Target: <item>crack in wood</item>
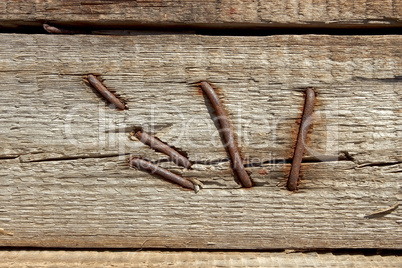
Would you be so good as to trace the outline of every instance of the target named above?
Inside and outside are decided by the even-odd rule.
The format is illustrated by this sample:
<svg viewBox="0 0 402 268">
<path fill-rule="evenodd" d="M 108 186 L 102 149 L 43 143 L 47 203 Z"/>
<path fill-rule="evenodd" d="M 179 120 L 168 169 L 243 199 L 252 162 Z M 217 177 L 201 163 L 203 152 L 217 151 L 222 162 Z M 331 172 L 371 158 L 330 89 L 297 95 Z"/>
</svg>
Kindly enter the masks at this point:
<svg viewBox="0 0 402 268">
<path fill-rule="evenodd" d="M 387 83 L 393 83 L 402 82 L 402 76 L 400 75 L 395 75 L 394 77 L 378 78 L 373 78 L 357 76 L 352 78 L 352 80 L 359 81 L 375 81 Z"/>
<path fill-rule="evenodd" d="M 93 159 L 112 158 L 122 156 L 129 156 L 131 153 L 119 154 L 117 153 L 115 154 L 84 155 L 78 155 L 58 157 L 53 157 L 31 160 L 21 160 L 21 163 L 32 163 L 43 162 L 62 161 L 66 161 L 84 159 Z M 346 157 L 341 155 L 337 156 L 333 155 L 320 155 L 322 156 L 308 157 L 304 157 L 301 163 L 314 163 L 325 162 L 352 161 Z M 244 168 L 260 167 L 264 167 L 268 165 L 275 164 L 289 164 L 292 162 L 292 158 L 285 159 L 281 158 L 277 159 L 273 159 L 261 162 L 244 163 Z M 200 161 L 190 161 L 195 165 L 215 166 L 216 165 L 229 162 L 229 158 L 223 158 L 221 159 L 210 160 Z M 377 162 L 375 163 L 370 163 L 358 166 L 358 167 L 375 166 L 383 166 L 394 165 L 402 163 L 402 162 L 397 162 L 383 163 Z M 171 160 L 165 158 L 154 160 L 155 161 L 149 161 L 154 164 L 158 164 L 170 162 Z M 0 161 L 5 160 L 16 159 L 22 156 L 28 156 L 29 154 L 24 155 L 12 156 L 9 157 L 5 156 L 4 157 L 0 157 Z"/>
<path fill-rule="evenodd" d="M 60 161 L 78 160 L 81 159 L 92 159 L 111 158 L 121 156 L 127 156 L 131 154 L 127 153 L 125 154 L 107 154 L 101 155 L 103 154 L 95 155 L 80 155 L 72 156 L 54 157 L 46 158 L 33 160 L 23 161 L 22 162 L 26 163 L 41 162 Z"/>
<path fill-rule="evenodd" d="M 364 216 L 365 219 L 370 219 L 383 217 L 390 213 L 394 211 L 399 207 L 399 203 L 396 203 L 396 204 L 388 208 L 376 211 L 368 215 Z"/>
<path fill-rule="evenodd" d="M 390 166 L 402 164 L 402 161 L 396 161 L 394 162 L 378 162 L 368 163 L 362 164 L 357 166 L 357 168 L 370 167 L 377 167 Z"/>
<path fill-rule="evenodd" d="M 302 24 L 280 23 L 262 19 L 262 23 L 194 23 L 190 24 L 182 23 L 174 23 L 142 24 L 137 22 L 127 23 L 112 22 L 108 25 L 93 23 L 86 23 L 84 24 L 80 21 L 72 21 L 67 23 L 60 21 L 54 21 L 58 26 L 73 29 L 78 29 L 76 34 L 89 35 L 102 35 L 125 36 L 150 35 L 156 35 L 177 34 L 186 35 L 190 34 L 205 35 L 236 36 L 264 36 L 284 34 L 293 35 L 319 34 L 338 35 L 379 35 L 392 35 L 399 34 L 401 30 L 401 21 L 397 20 L 387 23 L 386 21 L 378 20 L 368 23 L 361 21 L 348 21 L 324 22 L 302 21 Z M 15 24 L 22 24 L 18 27 L 3 25 L 0 29 L 0 33 L 16 33 L 39 34 L 48 33 L 43 29 L 41 21 L 30 22 L 27 26 L 26 22 L 16 21 Z"/>
<path fill-rule="evenodd" d="M 10 156 L 4 155 L 6 156 L 0 156 L 0 162 L 2 160 L 6 160 L 15 159 L 19 158 L 20 155 Z"/>
</svg>

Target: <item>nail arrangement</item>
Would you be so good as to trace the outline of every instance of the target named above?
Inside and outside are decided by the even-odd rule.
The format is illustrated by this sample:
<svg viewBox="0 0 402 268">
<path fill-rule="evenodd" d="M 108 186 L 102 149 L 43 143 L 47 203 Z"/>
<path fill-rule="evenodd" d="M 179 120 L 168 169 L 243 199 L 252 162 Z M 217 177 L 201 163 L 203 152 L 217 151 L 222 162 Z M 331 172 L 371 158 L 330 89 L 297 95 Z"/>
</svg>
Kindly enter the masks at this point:
<svg viewBox="0 0 402 268">
<path fill-rule="evenodd" d="M 150 162 L 143 159 L 136 157 L 132 157 L 129 161 L 130 166 L 138 168 L 138 169 L 146 171 L 151 174 L 155 174 L 163 178 L 168 181 L 172 182 L 181 186 L 188 189 L 195 190 L 195 188 L 194 184 L 190 181 L 165 169 L 153 164 Z"/>
<path fill-rule="evenodd" d="M 294 152 L 292 164 L 289 177 L 287 182 L 287 186 L 288 190 L 293 191 L 297 190 L 298 186 L 299 176 L 302 159 L 303 153 L 304 153 L 307 136 L 311 123 L 311 117 L 313 113 L 314 104 L 315 98 L 315 92 L 313 88 L 307 88 L 306 92 L 304 108 L 299 130 L 297 138 L 296 146 Z"/>
<path fill-rule="evenodd" d="M 186 168 L 191 168 L 191 162 L 185 157 L 178 152 L 173 148 L 164 143 L 157 138 L 145 132 L 141 129 L 134 131 L 133 135 L 140 141 L 156 151 L 163 153 L 169 156 L 170 160 L 176 164 L 182 166 Z M 200 185 L 188 180 L 165 169 L 151 163 L 147 161 L 137 157 L 133 157 L 129 162 L 131 167 L 135 167 L 160 176 L 171 182 L 175 183 L 182 186 L 182 187 L 194 190 L 197 192 L 199 191 Z"/>
<path fill-rule="evenodd" d="M 220 131 L 223 135 L 225 144 L 231 160 L 232 168 L 241 182 L 242 186 L 246 188 L 252 187 L 252 183 L 250 178 L 243 165 L 243 160 L 240 155 L 239 150 L 235 141 L 233 132 L 231 128 L 229 120 L 221 103 L 218 96 L 215 91 L 212 87 L 208 82 L 203 81 L 200 85 L 204 93 L 205 93 L 209 100 L 218 117 L 220 127 Z"/>
<path fill-rule="evenodd" d="M 165 154 L 169 156 L 172 161 L 176 164 L 182 166 L 186 168 L 191 168 L 191 164 L 189 160 L 174 149 L 161 141 L 157 138 L 147 133 L 142 130 L 138 130 L 136 131 L 135 131 L 134 135 L 138 140 L 147 145 L 153 149 L 157 151 Z"/>
<path fill-rule="evenodd" d="M 235 136 L 228 116 L 220 100 L 218 95 L 210 83 L 206 81 L 201 81 L 199 85 L 204 95 L 208 100 L 216 114 L 219 127 L 218 131 L 221 135 L 222 141 L 231 161 L 231 166 L 236 176 L 244 188 L 249 188 L 253 186 L 253 183 L 245 168 L 239 149 L 235 140 Z M 308 132 L 311 125 L 313 111 L 316 94 L 313 88 L 307 88 L 305 92 L 305 102 L 301 121 L 295 148 L 290 172 L 287 183 L 287 189 L 291 191 L 298 190 L 299 175 Z M 200 182 L 196 183 L 197 180 L 184 178 L 152 163 L 139 157 L 133 157 L 128 160 L 130 166 L 161 177 L 168 181 L 179 185 L 185 188 L 198 191 L 202 185 Z M 156 137 L 143 131 L 142 128 L 136 128 L 132 134 L 141 142 L 147 145 L 151 148 L 168 156 L 170 160 L 176 164 L 185 168 L 190 169 L 192 165 L 188 158 Z M 123 110 L 127 109 L 126 104 L 122 101 L 104 86 L 94 74 L 88 74 L 86 81 L 102 95 L 105 99 L 111 103 L 118 109 Z M 45 29 L 52 29 L 47 24 Z"/>
<path fill-rule="evenodd" d="M 121 110 L 122 110 L 126 109 L 126 105 L 111 92 L 94 76 L 94 75 L 90 74 L 87 76 L 87 80 L 91 85 L 94 88 L 106 99 L 111 103 L 117 108 Z"/>
</svg>

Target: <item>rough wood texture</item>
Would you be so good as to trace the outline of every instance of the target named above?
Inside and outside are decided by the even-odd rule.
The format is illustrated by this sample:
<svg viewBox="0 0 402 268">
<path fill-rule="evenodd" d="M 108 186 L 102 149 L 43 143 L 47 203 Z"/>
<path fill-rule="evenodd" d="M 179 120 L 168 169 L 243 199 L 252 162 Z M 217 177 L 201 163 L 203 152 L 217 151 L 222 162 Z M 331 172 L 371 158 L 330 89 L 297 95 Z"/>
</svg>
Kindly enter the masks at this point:
<svg viewBox="0 0 402 268">
<path fill-rule="evenodd" d="M 306 156 L 347 156 L 358 164 L 389 163 L 402 161 L 401 126 L 401 107 L 397 104 L 401 99 L 402 37 L 398 36 L 295 36 L 243 37 L 167 36 L 113 37 L 26 35 L 1 35 L 0 54 L 2 90 L 0 120 L 2 124 L 0 158 L 21 156 L 21 161 L 36 161 L 53 158 L 68 158 L 104 156 L 135 152 L 149 156 L 153 153 L 146 145 L 128 139 L 133 126 L 140 126 L 170 144 L 187 152 L 191 161 L 219 160 L 227 157 L 210 114 L 210 108 L 195 83 L 201 80 L 209 80 L 218 88 L 231 119 L 243 153 L 252 162 L 289 159 L 292 155 L 304 101 L 302 87 L 316 87 L 317 101 L 309 143 L 315 146 L 307 148 Z M 105 107 L 105 103 L 83 79 L 87 73 L 101 74 L 105 85 L 126 99 L 129 110 L 119 111 Z"/>
<path fill-rule="evenodd" d="M 351 26 L 355 27 L 402 26 L 402 2 L 394 0 L 357 0 L 353 1 L 343 0 L 334 1 L 322 0 L 309 1 L 305 0 L 228 0 L 218 1 L 212 0 L 206 1 L 194 0 L 168 1 L 152 0 L 126 1 L 122 0 L 114 1 L 95 0 L 91 1 L 73 0 L 53 0 L 29 1 L 20 0 L 16 1 L 1 1 L 0 6 L 0 21 L 3 26 L 36 25 L 45 22 L 51 22 L 64 24 L 101 25 L 109 27 L 114 25 L 118 25 L 127 27 L 135 25 L 158 24 L 170 25 L 219 26 L 231 27 L 242 26 L 299 26 L 330 27 Z"/>
<path fill-rule="evenodd" d="M 169 266 L 180 267 L 279 267 L 355 267 L 402 267 L 402 258 L 395 256 L 383 256 L 377 255 L 373 256 L 355 255 L 334 255 L 330 253 L 266 253 L 238 252 L 163 252 L 156 251 L 148 252 L 105 252 L 83 251 L 4 251 L 0 253 L 0 267 L 37 267 L 37 268 L 82 266 L 89 267 L 165 267 Z"/>
<path fill-rule="evenodd" d="M 398 248 L 402 247 L 401 234 L 401 209 L 385 216 L 373 219 L 363 218 L 379 209 L 387 208 L 400 200 L 400 177 L 397 172 L 401 170 L 401 165 L 390 168 L 363 168 L 357 170 L 353 163 L 317 163 L 304 165 L 305 179 L 303 189 L 295 194 L 287 191 L 283 182 L 283 167 L 267 166 L 250 170 L 258 185 L 250 190 L 240 189 L 235 185 L 228 169 L 221 171 L 191 171 L 192 175 L 204 183 L 206 188 L 196 194 L 142 172 L 128 169 L 117 157 L 109 159 L 93 159 L 30 163 L 3 163 L 5 170 L 1 172 L 1 194 L 2 228 L 11 235 L 0 236 L 2 246 L 89 247 L 179 248 L 242 248 L 255 249 L 278 248 Z M 257 175 L 260 169 L 270 170 L 269 175 Z M 13 175 L 4 174 L 11 171 Z"/>
<path fill-rule="evenodd" d="M 238 249 L 297 248 L 402 248 L 402 216 L 400 208 L 382 217 L 367 219 L 363 217 L 378 210 L 387 208 L 401 201 L 401 109 L 399 103 L 401 99 L 402 36 L 287 36 L 255 37 L 155 36 L 120 37 L 93 36 L 1 35 L 0 50 L 1 107 L 0 185 L 0 242 L 2 246 L 176 248 Z M 182 170 L 167 162 L 161 164 L 187 177 L 195 177 L 206 185 L 198 194 L 187 191 L 142 172 L 129 169 L 125 161 L 129 153 L 139 154 L 154 160 L 167 158 L 128 136 L 132 126 L 141 126 L 156 133 L 158 137 L 188 153 L 190 160 L 196 161 L 192 170 Z M 219 88 L 244 155 L 256 167 L 247 167 L 257 186 L 248 190 L 242 189 L 234 182 L 225 153 L 210 115 L 208 105 L 194 83 L 206 78 Z M 311 129 L 305 161 L 315 159 L 332 161 L 303 163 L 301 189 L 297 194 L 284 190 L 289 164 L 271 163 L 291 158 L 303 102 L 302 87 L 315 86 L 318 92 L 314 123 Z M 116 90 L 127 102 L 129 110 L 119 111 L 109 108 L 83 80 L 87 73 L 101 74 L 107 87 Z"/>
</svg>

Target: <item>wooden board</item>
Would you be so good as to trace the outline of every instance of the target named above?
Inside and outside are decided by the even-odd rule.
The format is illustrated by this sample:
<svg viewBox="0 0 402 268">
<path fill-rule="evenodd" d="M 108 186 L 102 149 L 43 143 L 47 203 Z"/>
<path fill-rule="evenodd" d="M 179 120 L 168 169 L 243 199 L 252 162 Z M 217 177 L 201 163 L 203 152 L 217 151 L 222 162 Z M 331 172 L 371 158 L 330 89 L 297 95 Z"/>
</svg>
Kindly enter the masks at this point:
<svg viewBox="0 0 402 268">
<path fill-rule="evenodd" d="M 96 36 L 3 35 L 0 44 L 1 111 L 0 154 L 0 227 L 3 231 L 0 240 L 2 246 L 225 249 L 330 248 L 401 248 L 401 209 L 382 216 L 368 219 L 363 218 L 378 210 L 389 208 L 401 201 L 401 92 L 401 36 L 306 36 L 228 37 L 183 35 L 122 37 Z M 196 194 L 126 166 L 128 154 L 138 154 L 154 160 L 166 160 L 165 156 L 155 152 L 128 136 L 133 126 L 142 126 L 148 130 L 153 130 L 158 137 L 188 153 L 190 160 L 195 161 L 194 170 L 182 170 L 167 162 L 161 164 L 178 173 L 199 179 L 206 187 Z M 195 84 L 205 78 L 220 89 L 220 94 L 230 116 L 243 153 L 254 167 L 247 167 L 257 187 L 242 190 L 235 182 L 205 101 Z M 300 192 L 290 193 L 284 187 L 290 166 L 284 161 L 291 158 L 303 102 L 302 88 L 316 86 L 318 99 L 306 154 Z M 129 110 L 117 111 L 108 107 L 82 79 L 89 73 L 101 74 L 106 86 L 117 91 L 128 102 Z"/>
<path fill-rule="evenodd" d="M 290 253 L 288 254 L 280 252 L 276 253 L 232 252 L 172 252 L 166 251 L 118 252 L 70 251 L 5 251 L 0 253 L 1 260 L 0 267 L 38 267 L 42 268 L 53 267 L 69 267 L 74 266 L 97 267 L 134 267 L 165 267 L 169 265 L 176 267 L 291 267 L 398 267 L 402 266 L 402 258 L 393 255 L 385 256 L 376 255 L 374 256 L 368 256 L 356 254 L 352 255 L 335 255 L 331 253 Z"/>
<path fill-rule="evenodd" d="M 231 119 L 244 155 L 252 162 L 258 163 L 291 158 L 304 101 L 303 88 L 315 86 L 317 94 L 313 129 L 309 138 L 314 147 L 309 147 L 305 156 L 353 158 L 357 164 L 393 163 L 402 161 L 401 126 L 401 102 L 401 36 L 360 37 L 356 36 L 283 36 L 261 37 L 213 37 L 186 35 L 119 37 L 21 35 L 4 35 L 0 45 L 1 67 L 0 78 L 3 83 L 2 112 L 1 121 L 3 128 L 0 137 L 4 144 L 0 149 L 0 158 L 20 157 L 22 161 L 37 161 L 56 158 L 75 158 L 137 153 L 152 157 L 154 151 L 127 137 L 134 126 L 142 126 L 166 142 L 188 153 L 191 161 L 223 160 L 227 157 L 206 103 L 196 84 L 199 80 L 208 80 L 218 87 Z M 106 86 L 117 91 L 127 102 L 129 109 L 123 112 L 108 108 L 106 103 L 83 80 L 88 73 L 101 74 Z"/>
<path fill-rule="evenodd" d="M 117 158 L 112 158 L 41 162 L 25 164 L 3 163 L 4 170 L 1 174 L 1 226 L 9 235 L 1 235 L 0 239 L 3 246 L 140 248 L 238 249 L 317 248 L 400 248 L 402 244 L 401 238 L 401 210 L 397 209 L 388 215 L 370 219 L 364 217 L 380 209 L 385 209 L 400 201 L 400 164 L 392 168 L 374 167 L 358 169 L 352 163 L 318 163 L 305 165 L 303 169 L 304 174 L 303 187 L 298 193 L 292 193 L 284 189 L 284 170 L 289 166 L 267 166 L 249 169 L 258 186 L 248 190 L 237 188 L 228 170 L 220 171 L 202 171 L 183 172 L 188 177 L 195 177 L 205 184 L 205 188 L 196 194 L 142 172 L 129 169 Z M 267 175 L 257 174 L 261 170 L 269 170 Z"/>
<path fill-rule="evenodd" d="M 316 0 L 312 1 L 302 0 L 275 1 L 269 0 L 227 0 L 219 1 L 211 0 L 207 1 L 191 0 L 171 1 L 149 0 L 131 1 L 126 0 L 112 1 L 96 0 L 92 1 L 72 0 L 55 0 L 27 1 L 20 0 L 16 1 L 4 1 L 0 5 L 0 21 L 3 27 L 32 26 L 37 26 L 44 22 L 49 22 L 64 25 L 80 25 L 109 27 L 118 26 L 126 28 L 151 25 L 180 26 L 190 25 L 194 27 L 264 27 L 268 26 L 279 27 L 293 27 L 298 26 L 321 27 L 393 27 L 402 25 L 402 2 L 389 0 L 360 0 L 350 1 L 344 0 L 336 1 Z"/>
</svg>

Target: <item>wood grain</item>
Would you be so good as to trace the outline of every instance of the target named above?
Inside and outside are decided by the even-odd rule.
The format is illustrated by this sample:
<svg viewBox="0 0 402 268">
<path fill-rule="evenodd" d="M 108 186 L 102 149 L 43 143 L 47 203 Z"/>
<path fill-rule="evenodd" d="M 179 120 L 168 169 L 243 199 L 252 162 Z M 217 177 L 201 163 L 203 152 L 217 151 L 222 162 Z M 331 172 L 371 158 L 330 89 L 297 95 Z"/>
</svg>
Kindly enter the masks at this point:
<svg viewBox="0 0 402 268">
<path fill-rule="evenodd" d="M 176 267 L 291 267 L 398 267 L 402 266 L 402 258 L 395 256 L 383 256 L 377 255 L 371 256 L 367 256 L 359 254 L 351 255 L 335 255 L 331 253 L 289 253 L 275 252 L 271 253 L 241 252 L 174 252 L 164 251 L 118 252 L 70 251 L 4 251 L 0 253 L 1 260 L 0 267 L 36 267 L 40 268 L 81 266 L 90 267 L 134 267 L 165 267 L 169 265 Z"/>
<path fill-rule="evenodd" d="M 0 246 L 148 248 L 227 249 L 330 248 L 402 248 L 400 208 L 380 218 L 364 219 L 366 215 L 401 202 L 401 92 L 401 36 L 305 36 L 227 37 L 182 35 L 121 37 L 103 36 L 63 36 L 2 34 L 0 45 L 0 77 L 2 82 L 0 104 L 0 164 L 0 228 L 9 235 L 0 235 Z M 208 103 L 195 85 L 199 80 L 209 80 L 217 87 L 230 117 L 240 146 L 248 164 L 247 168 L 256 186 L 246 191 L 234 182 L 225 151 L 211 118 Z M 288 161 L 292 153 L 304 98 L 301 89 L 313 85 L 317 90 L 317 105 L 302 169 L 301 191 L 294 193 L 285 190 L 286 177 L 290 168 Z M 130 153 L 144 156 L 186 177 L 199 179 L 206 186 L 198 194 L 183 189 L 145 173 L 128 168 L 126 159 Z M 190 160 L 195 162 L 192 170 L 184 170 L 166 161 L 166 156 L 155 152 L 130 136 L 132 126 L 142 126 L 164 141 L 187 153 Z M 119 111 L 110 108 L 83 80 L 88 73 L 101 75 L 104 84 L 126 100 L 129 110 Z"/>
<path fill-rule="evenodd" d="M 0 236 L 1 246 L 10 246 L 118 248 L 257 249 L 300 248 L 398 248 L 402 247 L 401 232 L 401 210 L 397 209 L 384 217 L 366 220 L 365 216 L 380 209 L 388 208 L 401 200 L 400 179 L 401 164 L 392 167 L 372 167 L 358 168 L 350 161 L 304 164 L 302 170 L 304 174 L 301 191 L 294 193 L 285 190 L 284 170 L 289 169 L 288 165 L 268 165 L 248 170 L 258 186 L 245 190 L 234 183 L 229 167 L 209 166 L 186 172 L 170 169 L 189 178 L 195 177 L 206 186 L 196 194 L 143 172 L 129 169 L 123 159 L 109 158 L 19 163 L 15 160 L 3 161 L 1 174 L 1 225 L 3 230 L 14 235 Z"/>
<path fill-rule="evenodd" d="M 264 27 L 269 26 L 276 27 L 280 26 L 293 27 L 298 26 L 321 27 L 393 27 L 402 25 L 402 1 L 382 0 L 329 1 L 323 0 L 308 1 L 304 0 L 289 0 L 285 1 L 277 0 L 228 0 L 218 1 L 210 0 L 206 1 L 194 0 L 168 1 L 152 0 L 131 1 L 127 0 L 112 1 L 96 0 L 92 1 L 72 0 L 53 0 L 27 1 L 19 0 L 17 1 L 4 1 L 0 5 L 0 21 L 3 27 L 33 26 L 47 22 L 65 25 L 88 25 L 106 27 L 120 26 L 125 28 L 130 27 L 144 27 L 148 25 L 207 27 Z"/>
<path fill-rule="evenodd" d="M 312 128 L 310 132 L 306 157 L 348 157 L 359 164 L 396 163 L 402 161 L 401 126 L 402 114 L 400 104 L 402 89 L 401 76 L 402 60 L 400 47 L 402 42 L 401 36 L 286 36 L 256 37 L 214 37 L 185 35 L 121 37 L 97 36 L 2 35 L 0 47 L 1 65 L 0 78 L 2 82 L 1 115 L 2 130 L 0 138 L 4 145 L 0 149 L 0 158 L 20 157 L 21 161 L 38 161 L 48 159 L 91 157 L 133 153 L 144 154 L 154 160 L 162 158 L 163 154 L 156 154 L 135 139 L 131 141 L 129 134 L 134 126 L 141 126 L 164 141 L 186 152 L 191 161 L 204 161 L 221 160 L 227 157 L 217 130 L 211 119 L 212 113 L 208 103 L 195 83 L 202 80 L 208 80 L 219 89 L 223 103 L 229 114 L 243 154 L 248 162 L 261 162 L 288 159 L 292 156 L 304 102 L 303 87 L 316 87 L 317 97 Z M 129 111 L 112 110 L 91 87 L 85 84 L 84 78 L 89 72 L 101 75 L 105 85 L 126 100 Z"/>
</svg>

